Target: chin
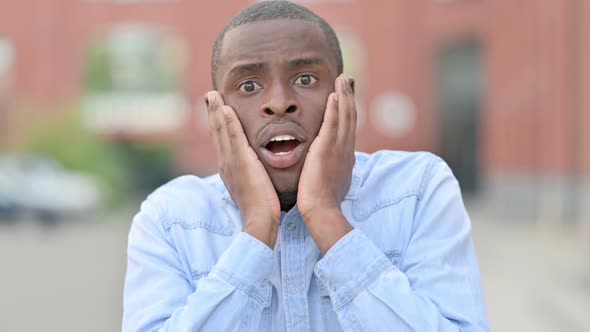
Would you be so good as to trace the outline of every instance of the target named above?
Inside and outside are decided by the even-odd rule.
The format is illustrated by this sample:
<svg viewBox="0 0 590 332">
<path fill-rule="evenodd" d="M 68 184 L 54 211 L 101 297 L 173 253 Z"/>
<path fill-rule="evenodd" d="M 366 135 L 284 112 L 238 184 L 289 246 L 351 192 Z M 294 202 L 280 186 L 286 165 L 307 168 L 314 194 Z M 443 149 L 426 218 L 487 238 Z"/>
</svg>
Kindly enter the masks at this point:
<svg viewBox="0 0 590 332">
<path fill-rule="evenodd" d="M 276 183 L 276 184 L 273 182 L 275 190 L 279 193 L 292 193 L 297 192 L 298 188 L 298 183 Z"/>
<path fill-rule="evenodd" d="M 297 192 L 300 172 L 296 172 L 294 175 L 294 172 L 279 172 L 281 173 L 269 175 L 276 191 L 280 193 L 286 193 Z"/>
</svg>

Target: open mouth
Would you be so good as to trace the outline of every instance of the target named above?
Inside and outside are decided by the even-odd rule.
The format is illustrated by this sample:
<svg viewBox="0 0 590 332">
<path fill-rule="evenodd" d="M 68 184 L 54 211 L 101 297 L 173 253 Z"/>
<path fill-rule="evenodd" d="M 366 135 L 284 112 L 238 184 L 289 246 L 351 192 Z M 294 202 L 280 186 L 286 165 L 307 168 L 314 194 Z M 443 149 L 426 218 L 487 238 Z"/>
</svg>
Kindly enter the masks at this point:
<svg viewBox="0 0 590 332">
<path fill-rule="evenodd" d="M 283 156 L 288 154 L 295 149 L 302 143 L 294 137 L 289 135 L 280 135 L 272 138 L 267 144 L 265 148 L 272 153 L 278 156 Z"/>
<path fill-rule="evenodd" d="M 268 165 L 275 168 L 288 168 L 294 165 L 304 157 L 306 144 L 303 138 L 299 136 L 297 138 L 293 136 L 298 134 L 283 134 L 285 133 L 271 137 L 269 140 L 260 150 L 262 160 Z"/>
</svg>

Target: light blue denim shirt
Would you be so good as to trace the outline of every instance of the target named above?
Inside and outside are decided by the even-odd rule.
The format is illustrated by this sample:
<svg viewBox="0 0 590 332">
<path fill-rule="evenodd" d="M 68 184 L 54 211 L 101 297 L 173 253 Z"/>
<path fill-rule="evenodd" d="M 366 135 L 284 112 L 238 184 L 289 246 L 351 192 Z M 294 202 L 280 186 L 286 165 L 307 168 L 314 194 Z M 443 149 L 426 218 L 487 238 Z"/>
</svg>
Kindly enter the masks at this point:
<svg viewBox="0 0 590 332">
<path fill-rule="evenodd" d="M 219 176 L 204 178 L 183 176 L 159 188 L 144 201 L 132 224 L 129 236 L 127 277 L 125 281 L 123 331 L 480 331 L 489 331 L 477 262 L 470 234 L 470 222 L 462 200 L 458 183 L 447 165 L 439 158 L 429 153 L 415 153 L 382 151 L 371 155 L 357 152 L 350 191 L 342 203 L 342 211 L 354 229 L 339 241 L 322 257 L 296 208 L 282 215 L 277 241 L 274 250 L 242 231 L 243 225 L 239 210 L 230 197 Z"/>
</svg>

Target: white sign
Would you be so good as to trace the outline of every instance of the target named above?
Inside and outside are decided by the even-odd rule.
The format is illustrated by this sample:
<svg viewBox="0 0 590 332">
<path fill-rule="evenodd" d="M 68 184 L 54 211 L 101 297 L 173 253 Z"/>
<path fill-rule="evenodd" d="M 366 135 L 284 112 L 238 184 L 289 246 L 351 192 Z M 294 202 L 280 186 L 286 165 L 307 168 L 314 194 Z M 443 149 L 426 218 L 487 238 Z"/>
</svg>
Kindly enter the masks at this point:
<svg viewBox="0 0 590 332">
<path fill-rule="evenodd" d="M 188 106 L 186 98 L 180 94 L 148 94 L 134 95 L 114 92 L 101 95 L 97 94 L 86 98 L 84 108 L 84 121 L 87 126 L 99 132 L 115 133 L 122 132 L 129 134 L 137 134 L 170 132 L 181 128 L 187 119 L 188 111 Z"/>
<path fill-rule="evenodd" d="M 416 108 L 414 103 L 409 96 L 395 92 L 387 92 L 378 96 L 374 101 L 371 108 L 372 109 L 371 116 L 374 127 L 382 134 L 389 137 L 400 137 L 406 135 L 414 128 L 416 119 Z"/>
</svg>

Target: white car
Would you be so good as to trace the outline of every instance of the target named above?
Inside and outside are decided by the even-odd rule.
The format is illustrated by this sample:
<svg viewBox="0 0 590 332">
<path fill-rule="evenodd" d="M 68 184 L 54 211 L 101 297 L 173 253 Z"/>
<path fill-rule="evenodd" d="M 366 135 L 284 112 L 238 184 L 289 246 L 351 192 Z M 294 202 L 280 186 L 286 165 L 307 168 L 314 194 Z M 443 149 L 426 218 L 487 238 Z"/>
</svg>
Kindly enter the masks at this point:
<svg viewBox="0 0 590 332">
<path fill-rule="evenodd" d="M 87 175 L 66 170 L 53 160 L 39 156 L 29 155 L 0 155 L 0 205 L 4 206 L 5 210 L 22 213 L 30 213 L 43 219 L 60 219 L 66 217 L 79 217 L 96 211 L 100 202 L 100 195 L 97 183 L 93 178 Z"/>
</svg>

